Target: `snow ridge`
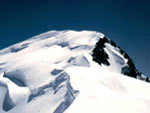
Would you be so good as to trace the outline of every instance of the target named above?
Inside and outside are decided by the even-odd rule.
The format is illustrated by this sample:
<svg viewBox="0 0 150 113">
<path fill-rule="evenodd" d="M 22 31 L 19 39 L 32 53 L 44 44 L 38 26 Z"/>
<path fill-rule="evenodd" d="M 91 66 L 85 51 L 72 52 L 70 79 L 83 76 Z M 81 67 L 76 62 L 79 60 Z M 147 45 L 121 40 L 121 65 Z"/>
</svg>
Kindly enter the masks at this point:
<svg viewBox="0 0 150 113">
<path fill-rule="evenodd" d="M 25 113 L 86 113 L 96 112 L 113 113 L 149 113 L 150 109 L 150 86 L 147 82 L 150 82 L 150 79 L 137 70 L 131 58 L 118 46 L 111 40 L 107 38 L 101 33 L 93 31 L 75 31 L 67 30 L 65 31 L 51 31 L 41 34 L 19 43 L 11 46 L 0 51 L 0 113 L 21 113 L 19 112 Z M 137 78 L 146 81 L 144 82 L 130 77 Z M 126 109 L 129 107 L 134 104 L 131 109 Z M 128 76 L 121 76 L 126 75 Z"/>
</svg>

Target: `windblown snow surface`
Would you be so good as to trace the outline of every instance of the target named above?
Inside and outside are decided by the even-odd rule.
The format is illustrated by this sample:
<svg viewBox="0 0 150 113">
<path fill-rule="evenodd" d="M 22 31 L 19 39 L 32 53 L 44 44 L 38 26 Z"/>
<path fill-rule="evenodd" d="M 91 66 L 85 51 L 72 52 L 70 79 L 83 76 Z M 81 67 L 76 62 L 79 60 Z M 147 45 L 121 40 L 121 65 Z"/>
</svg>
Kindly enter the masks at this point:
<svg viewBox="0 0 150 113">
<path fill-rule="evenodd" d="M 50 31 L 43 34 L 39 35 L 17 44 L 11 46 L 0 51 L 0 113 L 150 113 L 150 88 L 149 79 L 136 69 L 132 60 L 123 50 L 112 41 L 99 32 L 89 31 Z"/>
</svg>

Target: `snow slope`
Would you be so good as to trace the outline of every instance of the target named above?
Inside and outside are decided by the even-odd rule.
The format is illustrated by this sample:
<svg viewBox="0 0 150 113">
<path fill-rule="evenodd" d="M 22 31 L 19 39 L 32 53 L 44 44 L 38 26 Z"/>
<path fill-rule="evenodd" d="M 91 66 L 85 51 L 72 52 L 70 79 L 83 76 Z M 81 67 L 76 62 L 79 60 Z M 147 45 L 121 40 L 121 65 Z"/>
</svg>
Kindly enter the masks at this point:
<svg viewBox="0 0 150 113">
<path fill-rule="evenodd" d="M 50 31 L 39 35 L 4 49 L 0 51 L 0 113 L 64 113 L 133 113 L 150 113 L 150 88 L 149 79 L 136 69 L 133 62 L 129 56 L 118 46 L 114 42 L 107 38 L 101 33 L 93 31 Z"/>
</svg>

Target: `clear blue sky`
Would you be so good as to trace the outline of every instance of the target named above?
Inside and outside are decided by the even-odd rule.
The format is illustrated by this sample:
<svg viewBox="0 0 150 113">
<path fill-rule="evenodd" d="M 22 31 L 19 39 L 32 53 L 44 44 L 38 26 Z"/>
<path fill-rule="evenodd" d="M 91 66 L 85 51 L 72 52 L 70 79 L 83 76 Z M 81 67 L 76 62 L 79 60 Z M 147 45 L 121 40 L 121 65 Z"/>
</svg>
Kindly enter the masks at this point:
<svg viewBox="0 0 150 113">
<path fill-rule="evenodd" d="M 0 0 L 0 49 L 4 48 L 8 46 L 21 41 L 38 34 L 51 30 L 65 30 L 69 29 L 76 30 L 95 30 L 103 33 L 107 36 L 113 40 L 126 51 L 133 60 L 137 68 L 145 74 L 145 75 L 150 76 L 150 0 Z"/>
</svg>

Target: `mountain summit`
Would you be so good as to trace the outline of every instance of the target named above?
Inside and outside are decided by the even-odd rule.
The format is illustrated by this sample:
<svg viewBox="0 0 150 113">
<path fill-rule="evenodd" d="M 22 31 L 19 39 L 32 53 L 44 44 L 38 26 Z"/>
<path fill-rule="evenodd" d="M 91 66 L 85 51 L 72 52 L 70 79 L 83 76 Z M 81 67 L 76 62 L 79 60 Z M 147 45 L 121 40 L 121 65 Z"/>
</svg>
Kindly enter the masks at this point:
<svg viewBox="0 0 150 113">
<path fill-rule="evenodd" d="M 70 30 L 66 31 L 50 31 L 39 35 L 4 49 L 0 51 L 0 113 L 70 113 L 150 113 L 150 79 L 137 70 L 133 62 L 126 52 L 124 51 L 111 40 L 105 37 L 105 35 L 101 33 L 93 31 L 73 31 Z"/>
</svg>

